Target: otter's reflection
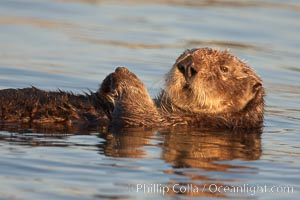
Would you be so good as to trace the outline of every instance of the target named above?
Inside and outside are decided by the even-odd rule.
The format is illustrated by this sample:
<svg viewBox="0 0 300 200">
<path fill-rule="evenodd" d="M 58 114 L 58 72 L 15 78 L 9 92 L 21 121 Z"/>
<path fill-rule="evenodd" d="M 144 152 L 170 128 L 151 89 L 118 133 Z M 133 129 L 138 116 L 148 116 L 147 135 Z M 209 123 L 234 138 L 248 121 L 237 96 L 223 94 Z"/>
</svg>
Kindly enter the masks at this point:
<svg viewBox="0 0 300 200">
<path fill-rule="evenodd" d="M 162 133 L 164 140 L 162 147 L 163 151 L 162 158 L 177 168 L 189 167 L 194 168 L 199 168 L 207 170 L 213 170 L 224 171 L 230 166 L 218 163 L 215 161 L 227 161 L 236 159 L 247 160 L 254 160 L 259 159 L 261 152 L 261 148 L 260 133 L 254 132 L 250 132 L 246 133 L 242 132 L 228 132 L 220 131 L 216 132 L 208 131 L 189 131 L 173 131 L 169 133 Z"/>
<path fill-rule="evenodd" d="M 5 142 L 9 142 L 12 144 L 18 145 L 39 146 L 55 146 L 59 147 L 66 146 L 66 147 L 70 145 L 68 141 L 69 137 L 72 137 L 72 135 L 88 135 L 93 134 L 96 132 L 107 133 L 107 127 L 103 126 L 68 126 L 61 124 L 45 125 L 33 124 L 35 125 L 29 124 L 17 124 L 11 123 L 9 124 L 0 124 L 0 142 L 4 141 Z"/>
<path fill-rule="evenodd" d="M 106 156 L 140 158 L 147 156 L 147 151 L 142 147 L 149 146 L 153 146 L 152 141 L 153 136 L 162 141 L 156 146 L 162 149 L 162 153 L 161 158 L 172 164 L 173 168 L 181 168 L 186 167 L 195 168 L 199 168 L 207 170 L 219 170 L 224 171 L 228 166 L 215 162 L 218 161 L 227 161 L 235 159 L 246 160 L 258 160 L 261 154 L 261 148 L 260 131 L 246 132 L 215 131 L 203 130 L 178 129 L 174 130 L 158 130 L 129 129 L 113 131 L 112 134 L 105 134 L 104 139 L 107 141 L 100 146 Z"/>
<path fill-rule="evenodd" d="M 183 177 L 184 182 L 175 179 L 163 184 L 167 185 L 170 187 L 176 185 L 175 192 L 171 189 L 168 193 L 170 196 L 179 194 L 191 196 L 216 197 L 224 198 L 228 197 L 226 193 L 213 193 L 207 189 L 201 190 L 204 187 L 212 184 L 219 187 L 225 187 L 228 183 L 229 179 L 217 178 L 206 173 L 206 171 L 231 173 L 230 170 L 234 170 L 239 169 L 243 171 L 248 166 L 240 166 L 234 162 L 221 162 L 219 161 L 245 160 L 256 160 L 260 158 L 261 154 L 261 131 L 247 132 L 232 132 L 200 130 L 191 130 L 187 129 L 179 130 L 176 127 L 176 130 L 160 130 L 156 131 L 152 130 L 146 131 L 135 129 L 119 131 L 109 134 L 105 138 L 106 142 L 100 147 L 106 156 L 136 158 L 146 158 L 151 154 L 145 147 L 154 145 L 162 150 L 160 157 L 172 166 L 173 168 L 162 171 L 166 174 L 170 175 L 174 174 Z M 178 192 L 180 187 L 184 188 L 189 190 L 183 192 Z M 233 177 L 232 182 L 241 182 Z M 155 140 L 159 140 L 159 142 L 152 142 Z"/>
<path fill-rule="evenodd" d="M 152 145 L 151 144 L 151 137 L 156 133 L 152 131 L 146 131 L 142 129 L 135 128 L 133 129 L 126 129 L 126 131 L 122 130 L 115 130 L 117 129 L 112 130 L 112 134 L 103 134 L 101 137 L 105 139 L 106 142 L 103 143 L 98 145 L 99 149 L 107 156 L 114 157 L 141 158 L 143 158 L 147 156 L 147 152 L 143 149 L 143 147 Z"/>
</svg>

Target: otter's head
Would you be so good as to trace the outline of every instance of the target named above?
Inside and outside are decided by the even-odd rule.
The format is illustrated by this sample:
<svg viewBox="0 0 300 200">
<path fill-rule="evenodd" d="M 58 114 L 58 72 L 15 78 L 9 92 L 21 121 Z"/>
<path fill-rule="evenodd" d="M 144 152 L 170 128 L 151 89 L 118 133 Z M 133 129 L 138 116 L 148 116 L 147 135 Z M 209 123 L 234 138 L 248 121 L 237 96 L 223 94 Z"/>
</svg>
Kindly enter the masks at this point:
<svg viewBox="0 0 300 200">
<path fill-rule="evenodd" d="M 167 110 L 173 112 L 206 113 L 216 114 L 221 113 L 230 113 L 251 112 L 251 110 L 257 113 L 263 114 L 263 98 L 264 90 L 262 86 L 262 81 L 250 67 L 236 57 L 232 55 L 227 51 L 220 51 L 208 48 L 200 48 L 198 49 L 186 50 L 177 60 L 170 72 L 167 75 L 163 99 L 167 99 L 168 105 L 164 105 Z"/>
</svg>

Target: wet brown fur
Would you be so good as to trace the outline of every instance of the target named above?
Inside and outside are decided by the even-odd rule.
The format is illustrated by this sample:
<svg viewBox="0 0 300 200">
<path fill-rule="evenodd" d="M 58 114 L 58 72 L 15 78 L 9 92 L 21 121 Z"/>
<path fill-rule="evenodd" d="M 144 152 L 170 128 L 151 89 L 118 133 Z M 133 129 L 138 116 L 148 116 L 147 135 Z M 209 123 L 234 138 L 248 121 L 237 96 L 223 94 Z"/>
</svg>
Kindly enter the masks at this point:
<svg viewBox="0 0 300 200">
<path fill-rule="evenodd" d="M 57 123 L 63 123 L 68 125 L 90 123 L 102 123 L 108 121 L 101 108 L 96 106 L 97 99 L 93 94 L 79 95 L 75 95 L 71 93 L 61 91 L 53 92 L 55 91 L 49 92 L 40 90 L 34 87 L 30 88 L 18 89 L 5 89 L 0 91 L 0 100 L 1 104 L 0 111 L 0 123 L 16 123 L 14 122 L 22 123 L 46 124 Z"/>
<path fill-rule="evenodd" d="M 105 78 L 100 88 L 97 92 L 98 98 L 102 100 L 102 105 L 103 109 L 106 113 L 110 120 L 113 126 L 140 126 L 149 127 L 163 120 L 155 105 L 153 101 L 149 95 L 143 83 L 132 73 L 124 67 L 119 67 L 112 73 Z"/>
<path fill-rule="evenodd" d="M 106 110 L 113 124 L 115 121 L 122 122 L 122 126 L 164 126 L 182 124 L 193 126 L 206 127 L 236 129 L 257 129 L 261 128 L 263 124 L 264 102 L 264 90 L 262 86 L 262 81 L 251 68 L 227 51 L 220 51 L 208 48 L 187 50 L 179 57 L 166 77 L 165 87 L 154 102 L 155 107 L 144 85 L 135 75 L 125 68 L 118 68 L 103 81 L 101 88 L 97 92 L 99 96 L 102 96 Z"/>
<path fill-rule="evenodd" d="M 76 95 L 62 91 L 48 92 L 33 88 L 0 90 L 0 123 L 7 123 L 17 122 L 42 124 L 47 123 L 64 123 L 68 125 L 83 123 L 108 123 L 107 117 L 113 127 L 145 127 L 174 126 L 180 124 L 201 127 L 235 129 L 259 129 L 263 126 L 264 99 L 263 101 L 264 91 L 261 80 L 251 68 L 227 51 L 220 51 L 208 48 L 187 50 L 179 57 L 166 77 L 165 87 L 156 99 L 152 100 L 148 93 L 144 84 L 132 73 L 124 67 L 120 67 L 106 77 L 97 92 L 83 95 Z"/>
</svg>

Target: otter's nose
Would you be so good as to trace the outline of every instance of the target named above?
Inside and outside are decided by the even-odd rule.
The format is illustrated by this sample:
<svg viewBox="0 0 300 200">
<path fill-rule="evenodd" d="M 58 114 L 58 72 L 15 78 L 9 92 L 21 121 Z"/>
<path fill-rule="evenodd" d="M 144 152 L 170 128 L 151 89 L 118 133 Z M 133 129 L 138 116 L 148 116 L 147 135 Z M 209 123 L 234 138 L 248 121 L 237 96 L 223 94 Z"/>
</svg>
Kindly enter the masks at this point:
<svg viewBox="0 0 300 200">
<path fill-rule="evenodd" d="M 193 63 L 192 56 L 188 56 L 188 57 L 179 63 L 177 65 L 178 70 L 182 73 L 187 80 L 194 76 L 198 71 L 197 70 L 194 66 Z"/>
</svg>

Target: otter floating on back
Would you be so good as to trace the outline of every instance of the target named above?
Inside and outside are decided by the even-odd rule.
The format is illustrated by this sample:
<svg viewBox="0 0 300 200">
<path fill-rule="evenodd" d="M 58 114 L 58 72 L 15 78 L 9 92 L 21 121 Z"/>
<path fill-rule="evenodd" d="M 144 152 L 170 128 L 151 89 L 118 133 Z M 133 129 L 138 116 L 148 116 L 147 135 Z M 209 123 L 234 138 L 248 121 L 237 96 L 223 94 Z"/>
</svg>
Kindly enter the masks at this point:
<svg viewBox="0 0 300 200">
<path fill-rule="evenodd" d="M 220 51 L 208 48 L 187 50 L 179 57 L 166 77 L 165 87 L 154 101 L 151 99 L 143 83 L 132 73 L 125 68 L 118 68 L 111 74 L 106 77 L 97 93 L 103 100 L 103 107 L 112 123 L 119 126 L 163 126 L 180 124 L 184 124 L 192 126 L 237 129 L 241 129 L 261 128 L 263 123 L 264 101 L 264 90 L 262 86 L 262 81 L 251 68 L 227 51 Z"/>
<path fill-rule="evenodd" d="M 76 123 L 109 123 L 113 126 L 126 127 L 148 127 L 171 126 L 179 124 L 198 127 L 234 129 L 260 129 L 263 124 L 264 100 L 264 90 L 262 86 L 262 81 L 251 68 L 227 51 L 220 51 L 208 48 L 200 48 L 185 51 L 177 60 L 166 77 L 165 87 L 155 100 L 151 99 L 144 84 L 134 74 L 124 67 L 120 67 L 106 77 L 97 92 L 84 95 L 78 95 L 62 92 L 46 92 L 33 88 L 0 90 L 0 97 L 1 106 L 0 115 L 0 122 L 5 123 L 9 122 L 32 123 L 54 123 L 61 122 L 70 125 Z"/>
</svg>

